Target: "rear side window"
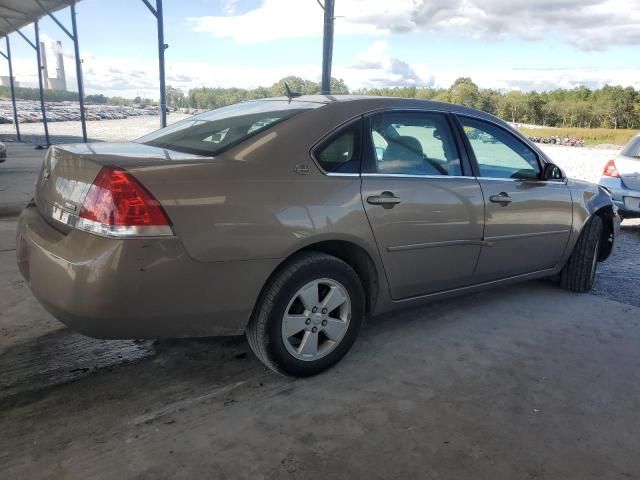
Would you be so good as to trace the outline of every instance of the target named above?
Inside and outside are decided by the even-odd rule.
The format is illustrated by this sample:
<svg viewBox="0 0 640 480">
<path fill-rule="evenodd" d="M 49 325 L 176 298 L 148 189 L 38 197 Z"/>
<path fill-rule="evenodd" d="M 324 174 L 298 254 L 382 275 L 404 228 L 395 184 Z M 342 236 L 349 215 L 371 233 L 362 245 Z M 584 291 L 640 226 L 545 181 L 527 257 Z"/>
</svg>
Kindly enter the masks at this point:
<svg viewBox="0 0 640 480">
<path fill-rule="evenodd" d="M 499 127 L 477 119 L 460 116 L 459 118 L 474 154 L 482 177 L 522 179 L 538 179 L 541 171 L 537 156 L 531 149 L 513 135 Z"/>
<path fill-rule="evenodd" d="M 621 152 L 621 156 L 640 158 L 640 136 L 637 136 L 628 143 Z"/>
<path fill-rule="evenodd" d="M 288 119 L 302 112 L 323 106 L 318 103 L 296 101 L 292 102 L 284 101 L 253 101 L 240 103 L 217 109 L 194 116 L 159 130 L 140 138 L 137 142 L 181 152 L 210 156 L 216 155 L 256 134 L 261 132 L 280 122 Z"/>
<path fill-rule="evenodd" d="M 360 121 L 337 132 L 315 149 L 314 154 L 315 159 L 324 171 L 328 173 L 359 173 L 360 169 Z"/>
<path fill-rule="evenodd" d="M 438 176 L 459 176 L 463 175 L 460 158 L 446 117 L 440 113 L 424 112 L 391 112 L 375 115 L 370 120 L 370 136 L 374 149 L 372 161 L 369 161 L 369 173 L 403 175 Z"/>
</svg>

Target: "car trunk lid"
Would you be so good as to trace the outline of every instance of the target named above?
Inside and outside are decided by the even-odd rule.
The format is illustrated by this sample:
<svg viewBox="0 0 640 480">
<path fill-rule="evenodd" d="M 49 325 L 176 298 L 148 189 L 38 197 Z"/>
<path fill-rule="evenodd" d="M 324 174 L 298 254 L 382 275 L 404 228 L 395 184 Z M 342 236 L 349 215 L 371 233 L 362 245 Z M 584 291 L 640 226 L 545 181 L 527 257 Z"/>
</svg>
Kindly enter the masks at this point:
<svg viewBox="0 0 640 480">
<path fill-rule="evenodd" d="M 615 161 L 616 168 L 623 182 L 627 188 L 639 191 L 638 196 L 640 196 L 640 158 L 636 157 L 619 156 Z"/>
</svg>

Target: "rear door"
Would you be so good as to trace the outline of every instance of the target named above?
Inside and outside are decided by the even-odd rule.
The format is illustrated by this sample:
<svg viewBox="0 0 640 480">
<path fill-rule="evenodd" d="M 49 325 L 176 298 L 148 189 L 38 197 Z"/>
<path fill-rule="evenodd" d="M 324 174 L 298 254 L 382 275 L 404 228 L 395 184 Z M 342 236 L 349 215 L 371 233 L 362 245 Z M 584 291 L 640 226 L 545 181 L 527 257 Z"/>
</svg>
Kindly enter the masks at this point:
<svg viewBox="0 0 640 480">
<path fill-rule="evenodd" d="M 469 164 L 461 157 L 448 114 L 443 113 L 390 111 L 373 115 L 366 119 L 364 133 L 362 179 L 362 200 L 381 255 L 393 299 L 401 299 L 462 286 L 470 283 L 479 256 L 482 240 L 484 209 L 482 193 L 478 182 L 472 175 Z"/>
<path fill-rule="evenodd" d="M 498 125 L 472 117 L 458 116 L 470 155 L 475 162 L 476 172 L 485 198 L 485 228 L 483 245 L 475 275 L 478 282 L 492 280 L 551 268 L 557 265 L 565 250 L 572 226 L 572 201 L 570 191 L 563 180 L 540 181 L 542 163 L 535 151 L 506 129 Z"/>
</svg>

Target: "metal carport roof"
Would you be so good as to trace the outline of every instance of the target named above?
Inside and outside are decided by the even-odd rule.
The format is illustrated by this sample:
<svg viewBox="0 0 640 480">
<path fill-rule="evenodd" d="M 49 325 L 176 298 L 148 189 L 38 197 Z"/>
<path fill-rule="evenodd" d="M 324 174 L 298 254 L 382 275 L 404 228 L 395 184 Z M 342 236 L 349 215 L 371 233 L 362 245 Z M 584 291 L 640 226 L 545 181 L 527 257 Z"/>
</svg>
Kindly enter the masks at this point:
<svg viewBox="0 0 640 480">
<path fill-rule="evenodd" d="M 0 37 L 3 37 L 17 30 L 38 20 L 49 13 L 52 13 L 69 6 L 74 2 L 71 0 L 0 0 Z"/>
</svg>

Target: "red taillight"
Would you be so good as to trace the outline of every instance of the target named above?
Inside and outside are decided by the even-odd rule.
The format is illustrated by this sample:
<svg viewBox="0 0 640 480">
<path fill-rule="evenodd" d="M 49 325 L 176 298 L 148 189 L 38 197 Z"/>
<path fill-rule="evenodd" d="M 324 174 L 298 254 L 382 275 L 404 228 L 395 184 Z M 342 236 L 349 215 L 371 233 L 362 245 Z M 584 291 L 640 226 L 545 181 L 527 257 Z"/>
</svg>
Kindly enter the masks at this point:
<svg viewBox="0 0 640 480">
<path fill-rule="evenodd" d="M 619 175 L 614 159 L 610 159 L 606 164 L 604 168 L 603 173 L 604 176 L 615 177 L 619 177 Z"/>
<path fill-rule="evenodd" d="M 159 203 L 148 190 L 133 177 L 124 170 L 113 167 L 103 167 L 98 174 L 86 196 L 80 212 L 80 218 L 77 227 L 86 230 L 107 235 L 120 236 L 153 235 L 168 235 L 172 234 L 170 221 Z"/>
</svg>

